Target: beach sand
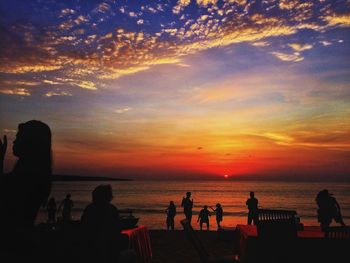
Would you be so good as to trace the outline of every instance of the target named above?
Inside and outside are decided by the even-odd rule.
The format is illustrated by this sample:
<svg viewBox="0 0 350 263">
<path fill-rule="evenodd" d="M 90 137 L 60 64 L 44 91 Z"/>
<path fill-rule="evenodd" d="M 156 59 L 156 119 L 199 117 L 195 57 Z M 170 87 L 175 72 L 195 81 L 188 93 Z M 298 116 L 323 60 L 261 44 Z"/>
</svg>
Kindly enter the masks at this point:
<svg viewBox="0 0 350 263">
<path fill-rule="evenodd" d="M 168 231 L 164 230 L 155 230 L 151 229 L 149 232 L 153 257 L 152 263 L 175 263 L 186 262 L 201 263 L 200 258 L 197 252 L 183 230 Z M 48 226 L 44 224 L 38 226 L 37 229 L 38 233 L 44 241 L 42 250 L 51 251 L 55 256 L 61 258 L 56 262 L 65 262 L 69 258 L 71 259 L 80 254 L 80 233 L 77 227 L 77 223 L 66 225 L 60 232 L 53 232 L 48 230 Z M 196 234 L 209 254 L 214 258 L 221 257 L 233 257 L 238 247 L 236 233 L 233 228 L 222 231 L 203 231 L 195 230 Z"/>
<path fill-rule="evenodd" d="M 185 232 L 181 230 L 172 231 L 160 230 L 150 230 L 150 236 L 153 254 L 153 259 L 152 263 L 173 263 L 188 262 L 199 263 L 201 262 L 198 254 L 191 243 L 186 237 Z M 204 246 L 213 257 L 233 256 L 237 248 L 235 232 L 232 230 L 223 232 L 215 231 L 196 231 L 198 237 L 202 242 Z"/>
</svg>

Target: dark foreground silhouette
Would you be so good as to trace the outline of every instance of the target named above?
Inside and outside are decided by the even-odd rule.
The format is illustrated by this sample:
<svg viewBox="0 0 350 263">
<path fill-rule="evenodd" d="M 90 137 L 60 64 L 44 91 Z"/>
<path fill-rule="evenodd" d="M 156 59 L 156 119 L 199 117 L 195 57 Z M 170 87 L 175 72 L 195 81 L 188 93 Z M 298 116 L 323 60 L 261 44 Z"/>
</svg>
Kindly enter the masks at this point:
<svg viewBox="0 0 350 263">
<path fill-rule="evenodd" d="M 74 203 L 71 198 L 71 194 L 67 194 L 65 198 L 65 199 L 62 200 L 58 208 L 58 211 L 60 211 L 62 207 L 62 220 L 66 222 L 68 222 L 72 220 L 72 216 L 71 214 L 73 206 L 74 208 Z"/>
<path fill-rule="evenodd" d="M 317 194 L 316 198 L 316 202 L 318 206 L 317 215 L 318 213 L 318 220 L 320 223 L 322 229 L 325 229 L 330 226 L 331 223 L 334 218 L 334 221 L 342 225 L 342 226 L 346 226 L 343 220 L 339 203 L 337 201 L 333 195 L 334 194 L 329 193 L 327 189 L 324 189 Z"/>
<path fill-rule="evenodd" d="M 32 120 L 25 123 L 19 124 L 16 138 L 13 143 L 13 153 L 18 159 L 12 171 L 8 174 L 3 174 L 3 164 L 7 147 L 7 138 L 5 135 L 0 145 L 0 209 L 1 213 L 0 220 L 0 237 L 1 243 L 0 250 L 0 258 L 9 260 L 7 262 L 24 260 L 27 261 L 32 257 L 37 256 L 33 234 L 34 221 L 41 205 L 45 206 L 51 190 L 52 174 L 51 137 L 51 131 L 48 125 L 40 121 Z"/>
<path fill-rule="evenodd" d="M 174 230 L 174 220 L 176 213 L 176 206 L 175 206 L 173 201 L 170 201 L 169 206 L 167 207 L 165 211 L 167 215 L 166 221 L 167 229 L 168 230 Z"/>
<path fill-rule="evenodd" d="M 247 199 L 246 204 L 248 208 L 248 225 L 251 225 L 252 221 L 254 225 L 256 225 L 258 220 L 258 200 L 255 196 L 254 192 L 250 192 L 250 197 L 251 198 Z"/>
<path fill-rule="evenodd" d="M 192 210 L 194 203 L 193 199 L 191 199 L 191 192 L 187 192 L 186 195 L 186 197 L 183 197 L 181 204 L 181 207 L 183 207 L 186 218 L 191 225 L 192 215 Z"/>
<path fill-rule="evenodd" d="M 122 236 L 121 234 L 122 226 L 118 210 L 115 206 L 110 203 L 113 198 L 111 185 L 100 185 L 95 188 L 92 193 L 92 203 L 85 208 L 81 217 L 81 223 L 86 237 L 85 240 L 87 256 L 86 259 L 92 262 L 117 262 L 120 252 L 122 249 Z"/>
</svg>

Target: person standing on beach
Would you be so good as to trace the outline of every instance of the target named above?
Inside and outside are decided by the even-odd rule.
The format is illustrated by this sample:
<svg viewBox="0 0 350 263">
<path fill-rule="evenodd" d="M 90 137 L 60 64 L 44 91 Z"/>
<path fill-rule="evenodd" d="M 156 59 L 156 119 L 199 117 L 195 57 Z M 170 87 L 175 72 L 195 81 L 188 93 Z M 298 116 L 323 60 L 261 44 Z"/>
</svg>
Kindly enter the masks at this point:
<svg viewBox="0 0 350 263">
<path fill-rule="evenodd" d="M 220 223 L 223 219 L 223 211 L 222 207 L 220 203 L 217 203 L 216 205 L 216 209 L 213 209 L 211 206 L 210 208 L 215 212 L 217 225 L 218 229 L 218 231 L 221 227 Z"/>
<path fill-rule="evenodd" d="M 320 223 L 322 229 L 328 228 L 334 218 L 335 222 L 339 223 L 343 226 L 345 226 L 345 224 L 342 217 L 339 203 L 337 201 L 333 196 L 333 194 L 329 193 L 327 189 L 324 189 L 317 194 L 316 198 L 316 202 L 318 206 L 318 211 L 317 209 L 318 216 L 318 220 Z"/>
<path fill-rule="evenodd" d="M 0 209 L 1 213 L 0 222 L 0 251 L 1 259 L 5 262 L 12 262 L 31 261 L 29 256 L 33 256 L 35 244 L 30 237 L 33 230 L 36 217 L 41 206 L 45 207 L 51 191 L 52 179 L 51 131 L 48 125 L 40 121 L 34 120 L 29 121 L 18 125 L 18 131 L 12 147 L 13 153 L 18 159 L 14 166 L 13 170 L 7 174 L 3 174 L 3 163 L 7 148 L 7 137 L 3 136 L 3 141 L 0 140 Z M 8 256 L 10 260 L 5 260 Z"/>
<path fill-rule="evenodd" d="M 191 224 L 192 215 L 192 211 L 193 205 L 194 204 L 193 199 L 190 199 L 191 195 L 191 192 L 187 192 L 186 195 L 186 197 L 183 197 L 181 204 L 181 205 L 184 209 L 184 213 L 186 217 L 187 221 L 188 219 L 189 224 Z"/>
<path fill-rule="evenodd" d="M 252 221 L 255 226 L 258 220 L 258 199 L 254 197 L 254 192 L 250 192 L 250 198 L 246 201 L 246 205 L 247 205 L 249 211 L 248 212 L 248 225 L 251 225 Z"/>
<path fill-rule="evenodd" d="M 46 209 L 47 213 L 48 213 L 48 217 L 47 222 L 49 224 L 55 224 L 56 222 L 56 217 L 57 207 L 56 202 L 54 197 L 51 197 L 48 202 Z"/>
<path fill-rule="evenodd" d="M 165 211 L 167 215 L 166 223 L 167 225 L 167 230 L 174 230 L 174 218 L 176 214 L 176 206 L 175 206 L 173 201 L 170 201 L 170 203 L 166 210 Z"/>
<path fill-rule="evenodd" d="M 202 226 L 204 222 L 207 226 L 207 230 L 209 231 L 209 218 L 211 215 L 212 214 L 208 211 L 208 207 L 205 205 L 201 211 L 199 213 L 197 221 L 198 222 L 200 223 L 200 230 L 202 230 Z"/>
<path fill-rule="evenodd" d="M 63 205 L 62 214 L 62 218 L 64 222 L 68 222 L 72 220 L 71 211 L 74 205 L 73 201 L 71 199 L 71 194 L 67 194 L 65 199 L 61 202 L 59 207 L 58 210 L 60 210 Z"/>
</svg>

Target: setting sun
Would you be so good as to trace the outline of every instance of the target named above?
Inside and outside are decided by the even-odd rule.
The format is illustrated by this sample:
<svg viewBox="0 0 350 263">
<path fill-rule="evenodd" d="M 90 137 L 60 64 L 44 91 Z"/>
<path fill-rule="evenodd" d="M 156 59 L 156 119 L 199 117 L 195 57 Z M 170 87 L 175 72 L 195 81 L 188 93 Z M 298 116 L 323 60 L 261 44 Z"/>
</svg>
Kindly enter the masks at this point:
<svg viewBox="0 0 350 263">
<path fill-rule="evenodd" d="M 227 173 L 226 175 L 225 173 L 224 178 L 228 178 L 229 177 Z"/>
</svg>

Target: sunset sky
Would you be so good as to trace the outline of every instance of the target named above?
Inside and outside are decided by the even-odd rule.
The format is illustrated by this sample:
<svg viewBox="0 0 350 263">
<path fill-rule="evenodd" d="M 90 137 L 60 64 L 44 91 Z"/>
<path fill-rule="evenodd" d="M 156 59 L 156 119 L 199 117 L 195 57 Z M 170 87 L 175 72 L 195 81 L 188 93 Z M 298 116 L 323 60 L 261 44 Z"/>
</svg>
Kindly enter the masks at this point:
<svg viewBox="0 0 350 263">
<path fill-rule="evenodd" d="M 42 120 L 52 128 L 53 136 L 54 172 L 85 175 L 97 175 L 133 178 L 175 178 L 236 177 L 250 176 L 305 179 L 345 179 L 350 177 L 350 1 L 322 0 L 307 1 L 291 0 L 277 0 L 251 1 L 247 0 L 109 1 L 10 0 L 0 2 L 0 135 L 8 135 L 10 144 L 6 157 L 5 170 L 11 170 L 15 159 L 12 155 L 11 146 L 19 123 L 34 119 Z"/>
</svg>

